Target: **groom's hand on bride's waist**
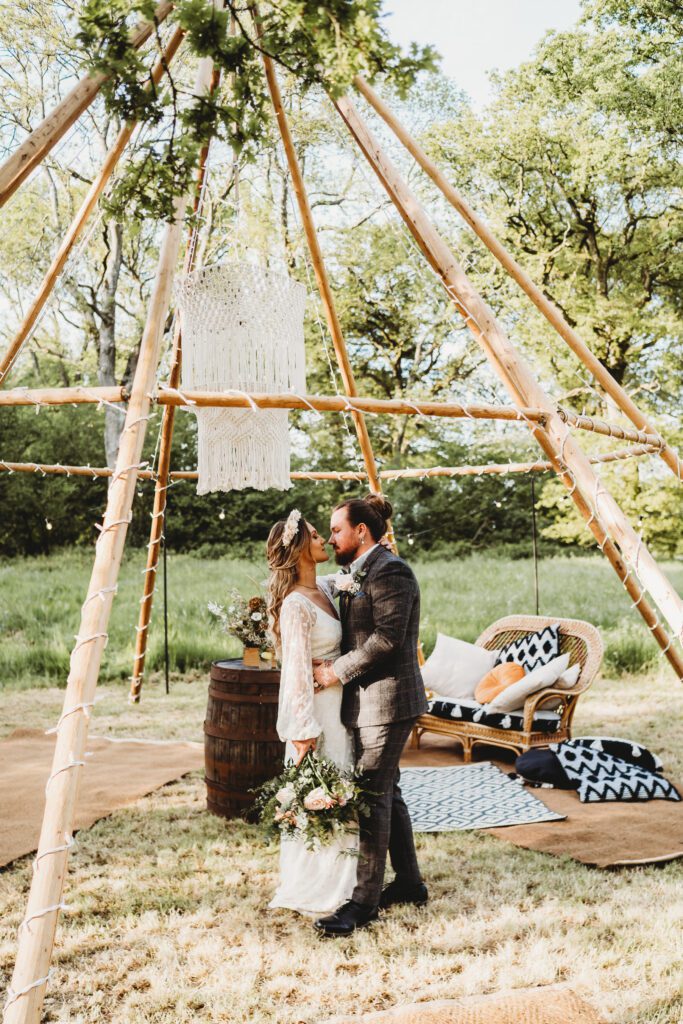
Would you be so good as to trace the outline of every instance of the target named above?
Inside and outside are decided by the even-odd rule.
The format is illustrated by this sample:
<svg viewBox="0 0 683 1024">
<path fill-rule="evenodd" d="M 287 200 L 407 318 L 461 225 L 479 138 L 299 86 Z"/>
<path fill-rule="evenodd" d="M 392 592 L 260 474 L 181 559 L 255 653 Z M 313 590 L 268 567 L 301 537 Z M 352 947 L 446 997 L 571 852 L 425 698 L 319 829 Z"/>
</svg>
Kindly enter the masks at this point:
<svg viewBox="0 0 683 1024">
<path fill-rule="evenodd" d="M 314 686 L 316 692 L 340 682 L 339 678 L 334 671 L 333 663 L 330 661 L 322 661 L 313 659 L 313 664 Z"/>
</svg>

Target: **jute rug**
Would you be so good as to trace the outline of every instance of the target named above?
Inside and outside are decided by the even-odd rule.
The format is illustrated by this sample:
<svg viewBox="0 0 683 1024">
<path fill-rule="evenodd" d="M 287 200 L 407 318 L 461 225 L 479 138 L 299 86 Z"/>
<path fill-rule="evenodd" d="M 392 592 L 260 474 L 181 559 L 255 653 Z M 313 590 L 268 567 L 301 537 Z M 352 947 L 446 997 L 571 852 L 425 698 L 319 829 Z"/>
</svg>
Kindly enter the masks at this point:
<svg viewBox="0 0 683 1024">
<path fill-rule="evenodd" d="M 86 748 L 93 753 L 82 770 L 79 797 L 77 803 L 75 829 L 87 828 L 99 819 L 189 772 L 204 767 L 203 743 L 125 740 L 90 737 Z M 41 731 L 18 729 L 0 743 L 0 866 L 37 849 L 45 801 L 45 785 L 51 769 L 55 739 Z"/>
<path fill-rule="evenodd" d="M 328 1024 L 604 1024 L 603 1020 L 591 1006 L 569 989 L 552 986 L 493 995 L 471 997 L 455 1000 L 443 1000 L 411 1004 L 383 1012 L 333 1018 Z"/>
<path fill-rule="evenodd" d="M 468 765 L 431 767 L 411 767 L 403 769 L 401 777 L 401 788 L 416 832 L 435 832 L 476 829 L 528 824 L 558 820 L 561 816 L 550 810 L 527 789 L 513 781 L 496 765 L 486 762 Z"/>
<path fill-rule="evenodd" d="M 683 802 L 656 800 L 645 802 L 582 804 L 575 792 L 545 789 L 531 789 L 531 793 L 551 811 L 563 816 L 563 820 L 490 829 L 490 834 L 521 847 L 560 856 L 568 856 L 583 863 L 600 867 L 629 866 L 661 862 L 683 857 Z M 451 765 L 462 764 L 460 747 L 449 738 L 433 735 L 424 735 L 419 750 L 408 748 L 404 753 L 400 767 Z M 506 772 L 514 771 L 514 754 L 495 747 L 482 746 L 474 749 L 474 760 L 490 760 Z"/>
</svg>

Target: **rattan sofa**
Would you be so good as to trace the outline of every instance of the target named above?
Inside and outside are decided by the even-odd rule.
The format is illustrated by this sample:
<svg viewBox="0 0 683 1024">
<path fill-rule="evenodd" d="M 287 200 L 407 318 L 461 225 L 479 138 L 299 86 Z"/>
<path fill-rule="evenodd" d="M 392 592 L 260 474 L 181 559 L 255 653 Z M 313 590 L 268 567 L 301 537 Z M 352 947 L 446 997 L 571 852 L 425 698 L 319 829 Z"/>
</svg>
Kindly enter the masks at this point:
<svg viewBox="0 0 683 1024">
<path fill-rule="evenodd" d="M 503 729 L 482 723 L 440 717 L 427 713 L 417 720 L 413 733 L 413 745 L 419 747 L 421 736 L 426 732 L 448 736 L 462 744 L 464 762 L 471 762 L 474 743 L 484 743 L 505 747 L 520 753 L 530 749 L 571 739 L 571 724 L 579 696 L 589 688 L 600 667 L 603 651 L 603 645 L 598 629 L 587 621 L 550 617 L 513 615 L 500 619 L 488 627 L 475 643 L 492 651 L 526 634 L 558 622 L 560 627 L 560 652 L 570 654 L 570 666 L 578 662 L 582 668 L 576 684 L 571 689 L 547 688 L 530 695 L 525 701 L 520 728 Z M 558 699 L 562 702 L 554 710 L 559 718 L 554 732 L 542 731 L 534 727 L 534 716 L 547 704 L 557 705 Z"/>
</svg>

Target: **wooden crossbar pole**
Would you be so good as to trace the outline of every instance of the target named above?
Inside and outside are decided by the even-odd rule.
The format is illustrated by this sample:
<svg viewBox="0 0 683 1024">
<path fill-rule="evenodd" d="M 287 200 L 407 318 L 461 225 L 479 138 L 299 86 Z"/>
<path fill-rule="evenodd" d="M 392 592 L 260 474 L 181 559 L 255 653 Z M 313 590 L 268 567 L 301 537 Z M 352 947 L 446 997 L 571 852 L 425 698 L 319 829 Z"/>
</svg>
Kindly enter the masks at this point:
<svg viewBox="0 0 683 1024">
<path fill-rule="evenodd" d="M 453 402 L 437 402 L 409 401 L 398 399 L 380 399 L 358 396 L 349 397 L 337 396 L 297 395 L 290 393 L 243 393 L 211 391 L 177 390 L 163 387 L 156 397 L 157 404 L 165 405 L 230 408 L 282 408 L 334 412 L 355 411 L 367 413 L 477 419 L 496 419 L 514 422 L 542 421 L 547 414 L 538 408 L 526 407 L 521 408 L 481 404 L 465 405 Z"/>
<path fill-rule="evenodd" d="M 545 410 L 545 424 L 530 425 L 535 436 L 556 468 L 565 470 L 562 477 L 577 505 L 583 504 L 588 513 L 587 521 L 592 524 L 597 518 L 604 525 L 667 619 L 675 636 L 680 637 L 683 631 L 683 602 L 606 487 L 595 474 L 587 458 L 571 437 L 567 426 L 523 359 L 512 345 L 491 311 L 478 294 L 422 208 L 347 97 L 336 101 L 337 109 L 363 153 L 380 180 L 429 263 L 440 278 L 449 295 L 515 402 Z"/>
<path fill-rule="evenodd" d="M 70 127 L 91 104 L 108 75 L 85 75 L 68 94 L 30 134 L 17 150 L 0 166 L 0 206 L 4 205 L 35 167 L 39 165 Z M 156 8 L 153 21 L 141 22 L 131 33 L 131 43 L 139 49 L 149 38 L 157 25 L 164 21 L 174 6 L 172 0 L 164 0 Z"/>
<path fill-rule="evenodd" d="M 345 393 L 349 398 L 358 394 L 345 340 L 339 319 L 302 174 L 282 100 L 280 89 L 272 59 L 264 54 L 263 58 L 267 83 L 274 109 L 311 258 L 314 273 L 328 325 Z M 381 486 L 371 442 L 364 416 L 360 410 L 354 408 L 351 413 L 368 478 L 370 490 L 381 494 Z M 390 530 L 390 538 L 395 548 L 394 532 Z"/>
<path fill-rule="evenodd" d="M 0 406 L 38 406 L 43 405 L 50 406 L 113 403 L 123 403 L 129 398 L 128 393 L 124 387 L 116 386 L 78 386 L 61 388 L 17 388 L 0 392 Z"/>
<path fill-rule="evenodd" d="M 113 145 L 107 153 L 103 164 L 67 231 L 34 299 L 26 313 L 17 332 L 0 362 L 0 387 L 3 383 L 18 354 L 31 332 L 48 300 L 72 250 L 121 157 L 138 123 L 130 120 L 121 130 Z M 154 85 L 158 84 L 165 70 L 175 55 L 185 34 L 183 29 L 175 29 L 161 57 L 152 70 L 151 79 Z"/>
<path fill-rule="evenodd" d="M 559 414 L 562 419 L 574 428 L 596 433 L 606 436 L 614 437 L 621 440 L 626 440 L 655 447 L 660 453 L 664 441 L 658 433 L 651 434 L 644 431 L 630 429 L 617 424 L 587 416 L 571 413 L 560 409 Z"/>
<path fill-rule="evenodd" d="M 176 218 L 165 230 L 155 281 L 115 469 L 111 484 L 86 600 L 83 605 L 76 644 L 72 652 L 68 680 L 50 777 L 47 784 L 45 811 L 24 925 L 20 930 L 17 957 L 4 1018 L 5 1024 L 35 1024 L 39 1021 L 63 890 L 70 837 L 73 829 L 78 786 L 83 765 L 90 710 L 93 704 L 96 686 L 133 501 L 137 475 L 151 403 L 149 394 L 154 382 L 177 257 L 184 201 L 176 204 Z"/>
<path fill-rule="evenodd" d="M 135 651 L 129 698 L 131 702 L 138 703 L 140 699 L 148 642 L 149 627 L 151 620 L 160 552 L 164 534 L 171 453 L 176 407 L 171 405 L 163 408 L 155 490 L 142 595 L 137 626 Z M 182 352 L 180 323 L 177 323 L 173 338 L 169 382 L 171 387 L 177 388 L 180 382 Z M 201 150 L 195 188 L 193 211 L 195 218 L 199 211 L 202 193 L 206 179 L 209 148 L 208 144 Z M 188 274 L 194 267 L 196 248 L 197 228 L 193 227 L 188 235 L 183 272 Z M 209 94 L 214 94 L 220 83 L 220 72 L 208 63 L 205 69 L 200 66 L 196 91 L 201 89 L 210 65 L 211 75 L 208 87 Z"/>
<path fill-rule="evenodd" d="M 450 467 L 432 467 L 383 470 L 378 474 L 382 480 L 413 479 L 466 476 L 518 474 L 532 472 L 547 472 L 555 469 L 550 460 L 536 462 L 469 465 Z M 29 462 L 12 462 L 0 460 L 0 472 L 86 477 L 91 479 L 112 477 L 114 470 L 108 467 L 99 467 Z M 359 471 L 292 471 L 289 476 L 293 480 L 354 480 L 361 482 L 367 480 L 367 474 Z M 593 464 L 617 461 L 656 453 L 657 449 L 643 445 L 590 456 L 589 461 Z M 198 480 L 198 471 L 170 471 L 167 476 L 172 480 Z M 147 469 L 139 469 L 138 480 L 161 480 L 159 472 Z M 173 405 L 166 409 L 176 409 Z"/>
<path fill-rule="evenodd" d="M 249 394 L 242 393 L 178 391 L 179 369 L 174 373 L 177 363 L 173 361 L 168 385 L 169 391 L 162 391 L 157 397 L 158 403 L 165 406 L 186 405 L 225 407 L 248 407 L 253 403 L 260 408 L 312 408 L 318 411 L 354 411 L 378 414 L 442 416 L 448 417 L 459 416 L 472 419 L 543 420 L 547 414 L 542 410 L 526 407 L 520 409 L 483 404 L 465 405 L 458 403 L 376 399 L 356 395 L 345 399 L 340 396 L 326 396 L 262 393 Z M 125 389 L 117 387 L 92 387 L 78 386 L 71 388 L 17 388 L 0 391 L 0 406 L 87 404 L 106 402 L 122 402 L 127 400 Z M 558 409 L 557 414 L 562 420 L 575 428 L 623 440 L 632 441 L 659 451 L 662 441 L 659 434 L 652 435 L 586 416 L 581 416 Z M 174 346 L 179 344 L 177 335 Z"/>
<path fill-rule="evenodd" d="M 638 430 L 655 435 L 656 430 L 626 392 L 568 323 L 558 308 L 550 301 L 462 196 L 445 177 L 437 166 L 368 83 L 360 76 L 356 76 L 353 83 L 427 174 L 449 202 L 458 212 L 577 356 L 616 404 Z M 675 475 L 683 479 L 683 465 L 677 451 L 665 443 L 658 453 Z"/>
</svg>

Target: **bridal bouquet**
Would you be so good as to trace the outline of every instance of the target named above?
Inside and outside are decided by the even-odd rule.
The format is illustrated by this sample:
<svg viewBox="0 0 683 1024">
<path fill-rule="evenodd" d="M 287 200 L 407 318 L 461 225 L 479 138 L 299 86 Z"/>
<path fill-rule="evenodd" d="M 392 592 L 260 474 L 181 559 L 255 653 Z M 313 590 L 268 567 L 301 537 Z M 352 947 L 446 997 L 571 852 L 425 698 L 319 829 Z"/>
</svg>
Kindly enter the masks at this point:
<svg viewBox="0 0 683 1024">
<path fill-rule="evenodd" d="M 369 808 L 365 799 L 366 792 L 360 784 L 360 771 L 356 769 L 341 770 L 333 762 L 310 751 L 298 766 L 290 765 L 279 775 L 264 784 L 256 791 L 257 797 L 254 805 L 261 823 L 270 834 L 276 834 L 304 840 L 309 848 L 314 849 L 332 842 L 344 833 L 357 831 L 359 817 L 369 815 Z"/>
</svg>

